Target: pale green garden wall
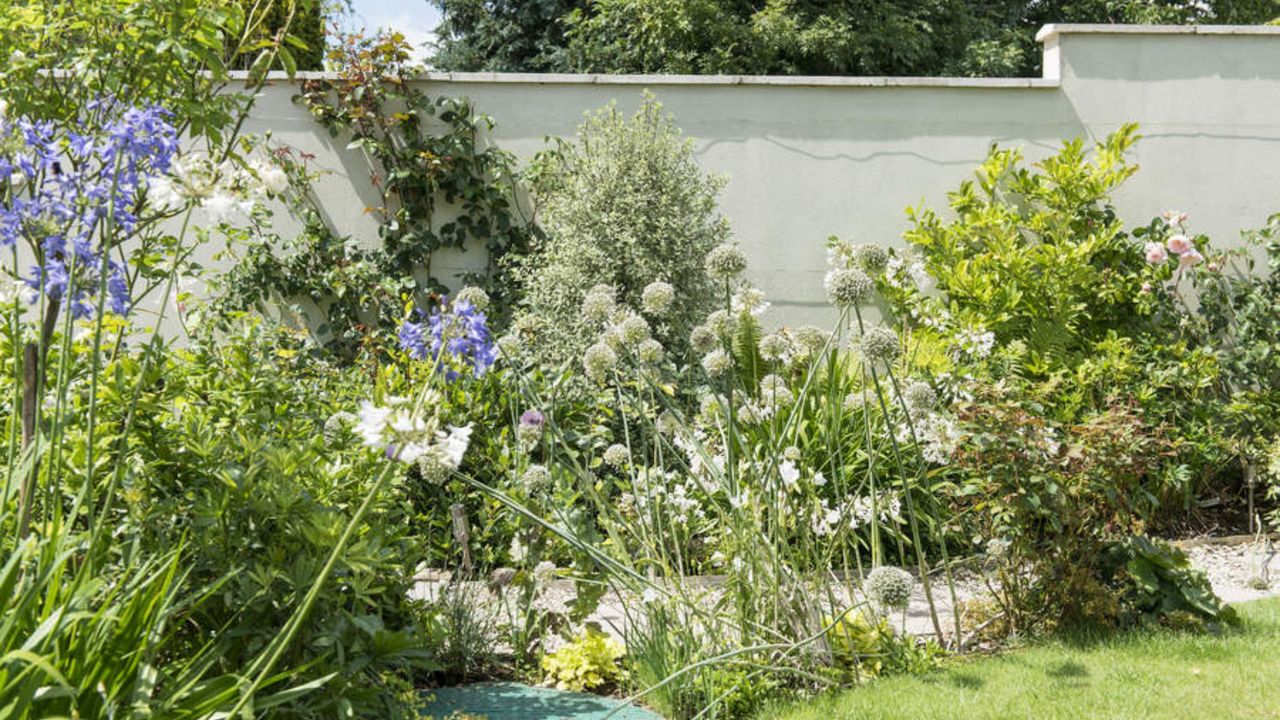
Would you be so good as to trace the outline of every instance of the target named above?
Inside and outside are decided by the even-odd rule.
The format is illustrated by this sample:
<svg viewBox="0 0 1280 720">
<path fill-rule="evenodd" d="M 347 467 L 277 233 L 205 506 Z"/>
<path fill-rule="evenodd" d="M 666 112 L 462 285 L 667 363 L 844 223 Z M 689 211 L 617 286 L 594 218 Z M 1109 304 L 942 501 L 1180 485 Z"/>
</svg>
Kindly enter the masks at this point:
<svg viewBox="0 0 1280 720">
<path fill-rule="evenodd" d="M 545 136 L 571 136 L 584 113 L 616 99 L 623 108 L 634 108 L 645 88 L 653 92 L 696 144 L 698 159 L 708 171 L 730 176 L 720 206 L 752 260 L 752 277 L 774 303 L 769 319 L 773 324 L 829 321 L 820 284 L 825 267 L 824 239 L 832 234 L 889 245 L 901 244 L 905 206 L 917 204 L 945 205 L 945 193 L 971 174 L 991 143 L 1023 147 L 1030 158 L 1044 156 L 1064 139 L 1082 135 L 1098 140 L 1127 120 L 1141 123 L 1143 136 L 1135 155 L 1142 168 L 1117 199 L 1126 221 L 1140 224 L 1172 206 L 1191 212 L 1193 226 L 1226 243 L 1280 209 L 1280 28 L 1208 28 L 1073 25 L 1044 28 L 1045 78 L 1012 80 L 440 74 L 424 80 L 429 93 L 468 96 L 497 123 L 493 140 L 524 159 L 545 146 Z M 325 209 L 344 230 L 373 241 L 375 225 L 363 208 L 375 203 L 363 161 L 321 130 L 291 99 L 297 87 L 279 80 L 266 89 L 247 128 L 317 155 L 316 164 L 329 173 L 317 187 Z M 476 265 L 478 257 L 438 258 L 437 273 Z"/>
</svg>

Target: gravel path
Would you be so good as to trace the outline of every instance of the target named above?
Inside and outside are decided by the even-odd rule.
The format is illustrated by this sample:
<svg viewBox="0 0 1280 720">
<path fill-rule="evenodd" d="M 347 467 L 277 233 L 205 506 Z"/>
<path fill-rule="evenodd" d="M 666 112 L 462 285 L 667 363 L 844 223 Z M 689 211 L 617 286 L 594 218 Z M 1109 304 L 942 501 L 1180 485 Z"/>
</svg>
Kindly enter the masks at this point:
<svg viewBox="0 0 1280 720">
<path fill-rule="evenodd" d="M 1227 603 L 1236 603 L 1280 595 L 1280 543 L 1262 546 L 1251 538 L 1207 538 L 1176 543 L 1186 551 L 1193 564 L 1206 573 L 1216 593 Z M 605 595 L 597 609 L 588 619 L 615 636 L 622 637 L 628 622 L 627 607 L 639 599 L 611 592 Z M 922 584 L 917 583 L 905 620 L 906 631 L 923 636 L 934 634 L 933 625 Z M 541 609 L 557 613 L 566 613 L 575 593 L 573 581 L 558 580 L 551 583 L 536 602 Z M 941 624 L 948 635 L 952 624 L 953 605 L 948 586 L 939 578 L 935 578 L 931 585 Z M 449 575 L 434 572 L 423 575 L 412 594 L 418 597 L 434 600 L 449 583 Z M 487 589 L 483 582 L 464 583 L 476 608 L 488 607 L 496 618 L 501 614 L 499 599 Z M 985 586 L 978 578 L 961 578 L 956 581 L 956 598 L 962 602 L 986 594 Z M 718 585 L 717 577 L 690 578 L 690 583 L 707 590 L 709 597 L 713 597 Z M 1257 579 L 1270 580 L 1264 588 Z"/>
</svg>

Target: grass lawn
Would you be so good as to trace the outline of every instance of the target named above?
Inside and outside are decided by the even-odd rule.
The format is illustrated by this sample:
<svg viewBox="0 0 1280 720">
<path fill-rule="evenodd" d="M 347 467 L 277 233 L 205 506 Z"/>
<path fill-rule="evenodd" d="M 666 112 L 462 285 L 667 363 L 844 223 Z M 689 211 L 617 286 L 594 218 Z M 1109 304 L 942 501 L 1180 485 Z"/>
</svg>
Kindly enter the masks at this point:
<svg viewBox="0 0 1280 720">
<path fill-rule="evenodd" d="M 993 657 L 956 660 L 937 672 L 922 676 L 899 676 L 874 682 L 869 686 L 808 704 L 779 707 L 765 713 L 762 720 L 845 720 L 907 718 L 912 720 L 1033 718 L 1037 720 L 1068 719 L 1177 719 L 1280 718 L 1280 598 L 1237 605 L 1246 624 L 1241 629 L 1220 637 L 1187 635 L 1168 632 L 1138 633 L 1093 643 L 1048 642 Z"/>
</svg>

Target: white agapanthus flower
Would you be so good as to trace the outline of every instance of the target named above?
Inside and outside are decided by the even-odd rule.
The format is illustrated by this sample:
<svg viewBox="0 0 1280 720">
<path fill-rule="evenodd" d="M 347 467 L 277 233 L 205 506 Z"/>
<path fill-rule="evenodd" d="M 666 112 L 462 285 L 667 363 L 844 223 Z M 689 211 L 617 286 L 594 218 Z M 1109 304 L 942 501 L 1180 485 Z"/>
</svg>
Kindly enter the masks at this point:
<svg viewBox="0 0 1280 720">
<path fill-rule="evenodd" d="M 417 415 L 403 398 L 388 398 L 387 405 L 376 405 L 368 401 L 362 402 L 353 430 L 363 441 L 365 445 L 385 452 L 388 457 L 408 464 L 421 463 L 425 458 L 430 466 L 451 470 L 459 466 L 468 447 L 472 430 L 471 426 L 440 428 L 438 417 Z"/>
</svg>

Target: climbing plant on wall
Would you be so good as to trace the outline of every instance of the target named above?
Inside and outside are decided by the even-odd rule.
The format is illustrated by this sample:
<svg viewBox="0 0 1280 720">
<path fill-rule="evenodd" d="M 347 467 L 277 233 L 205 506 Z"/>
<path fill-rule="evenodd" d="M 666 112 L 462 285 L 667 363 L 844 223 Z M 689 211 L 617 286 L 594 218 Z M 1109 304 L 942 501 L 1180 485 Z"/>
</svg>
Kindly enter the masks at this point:
<svg viewBox="0 0 1280 720">
<path fill-rule="evenodd" d="M 344 36 L 329 52 L 330 63 L 338 69 L 335 78 L 306 81 L 296 99 L 336 138 L 347 140 L 347 148 L 364 158 L 378 202 L 365 210 L 378 219 L 378 243 L 372 244 L 341 234 L 309 189 L 315 176 L 305 155 L 281 146 L 273 152 L 291 177 L 290 209 L 303 226 L 297 237 L 251 244 L 225 279 L 216 307 L 220 314 L 268 304 L 294 303 L 321 342 L 337 353 L 351 358 L 395 330 L 409 302 L 453 290 L 433 265 L 433 256 L 444 248 L 486 253 L 487 268 L 463 277 L 465 283 L 485 288 L 493 300 L 490 319 L 499 323 L 510 312 L 512 283 L 500 281 L 503 256 L 525 249 L 531 229 L 514 196 L 514 160 L 508 152 L 485 144 L 483 136 L 494 124 L 465 98 L 430 97 L 412 82 L 409 47 L 400 33 L 386 33 L 372 37 Z"/>
</svg>

